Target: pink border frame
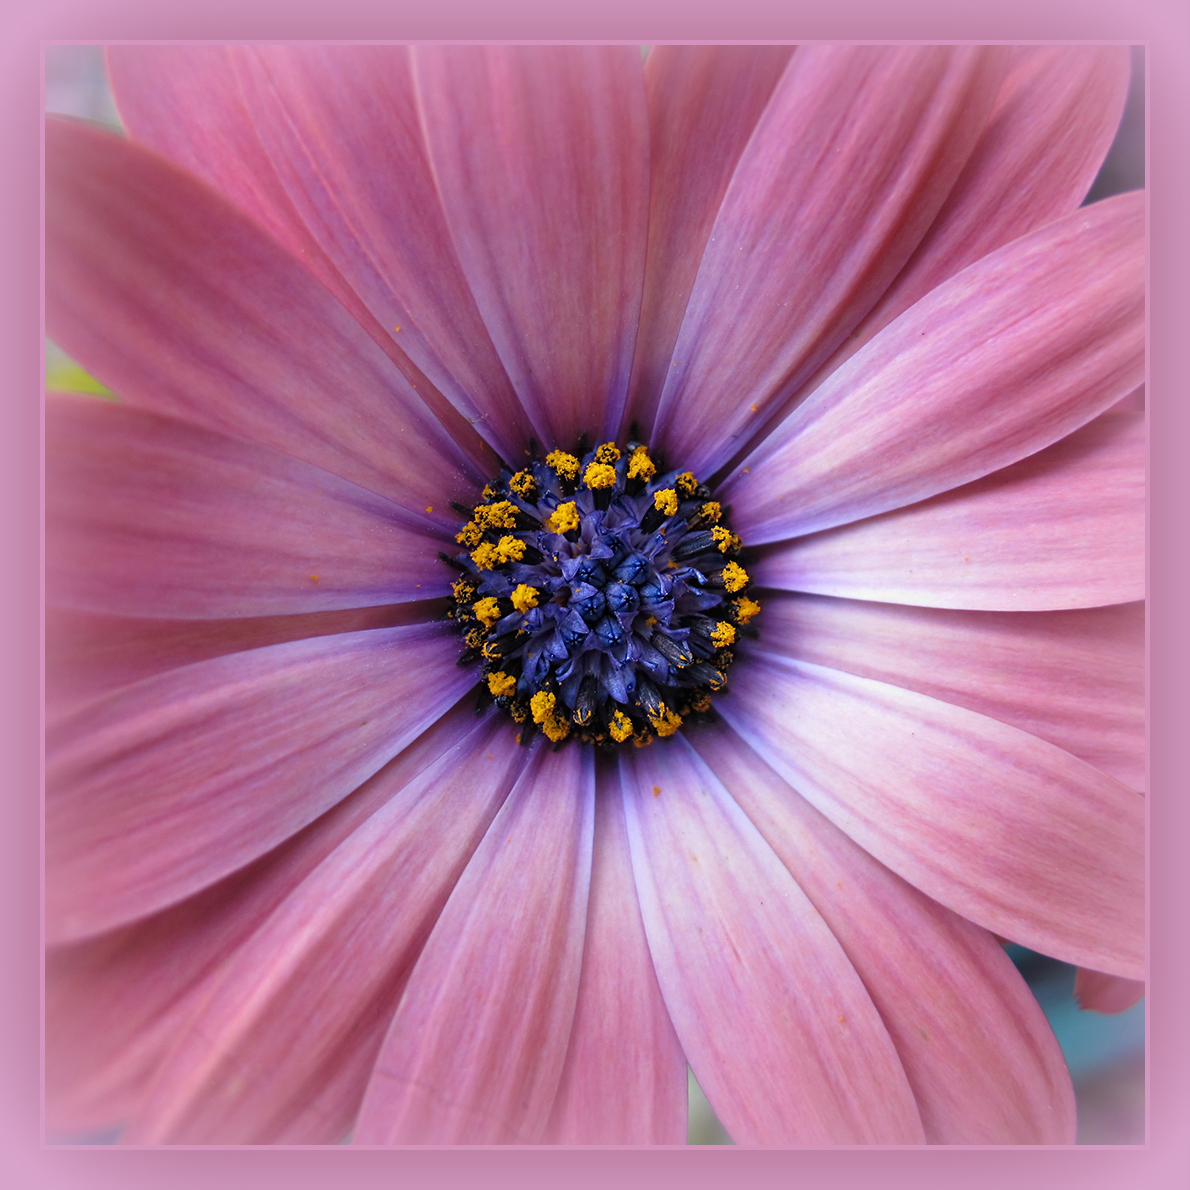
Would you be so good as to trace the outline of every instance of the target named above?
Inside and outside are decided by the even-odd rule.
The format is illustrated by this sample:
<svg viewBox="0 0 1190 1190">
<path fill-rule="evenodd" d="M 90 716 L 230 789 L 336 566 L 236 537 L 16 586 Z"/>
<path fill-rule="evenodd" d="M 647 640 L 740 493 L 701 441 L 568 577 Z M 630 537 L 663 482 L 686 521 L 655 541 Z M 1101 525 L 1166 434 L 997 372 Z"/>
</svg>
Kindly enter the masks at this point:
<svg viewBox="0 0 1190 1190">
<path fill-rule="evenodd" d="M 1178 907 L 1190 904 L 1190 867 L 1177 854 L 1190 839 L 1186 748 L 1177 745 L 1186 721 L 1189 620 L 1183 611 L 1189 575 L 1183 528 L 1190 503 L 1190 472 L 1185 465 L 1190 403 L 1178 398 L 1190 380 L 1190 229 L 1184 216 L 1190 193 L 1190 13 L 1182 0 L 836 0 L 828 12 L 799 11 L 787 0 L 599 0 L 564 9 L 554 0 L 436 0 L 432 14 L 417 0 L 196 0 L 166 9 L 156 0 L 42 0 L 35 10 L 5 16 L 0 49 L 0 155 L 9 163 L 0 241 L 7 267 L 0 290 L 0 359 L 5 371 L 0 499 L 4 563 L 0 750 L 9 770 L 0 801 L 0 888 L 7 974 L 0 1023 L 0 1172 L 12 1186 L 106 1189 L 345 1185 L 349 1188 L 553 1183 L 578 1188 L 684 1179 L 689 1184 L 743 1180 L 750 1186 L 935 1186 L 982 1190 L 1002 1187 L 1159 1188 L 1190 1185 L 1190 1016 L 1181 1008 L 1190 968 Z M 1151 169 L 1151 486 L 1151 738 L 1151 943 L 1149 1143 L 1144 1146 L 1064 1149 L 776 1150 L 403 1150 L 46 1149 L 40 1145 L 38 867 L 38 561 L 40 331 L 39 312 L 40 42 L 125 39 L 666 40 L 1080 40 L 1146 43 L 1148 52 Z"/>
</svg>

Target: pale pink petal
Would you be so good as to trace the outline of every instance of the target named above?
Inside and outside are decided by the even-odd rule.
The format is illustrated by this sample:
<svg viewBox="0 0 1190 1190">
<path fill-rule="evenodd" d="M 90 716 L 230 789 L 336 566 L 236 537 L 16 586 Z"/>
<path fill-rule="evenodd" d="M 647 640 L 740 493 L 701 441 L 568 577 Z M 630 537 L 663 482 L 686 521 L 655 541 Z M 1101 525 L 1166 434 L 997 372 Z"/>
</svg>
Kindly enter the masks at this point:
<svg viewBox="0 0 1190 1190">
<path fill-rule="evenodd" d="M 631 46 L 418 46 L 413 51 L 415 78 L 430 157 L 458 256 L 497 352 L 537 432 L 548 446 L 569 445 L 584 431 L 610 438 L 619 426 L 629 380 L 643 280 L 648 211 L 648 127 L 640 54 Z"/>
<path fill-rule="evenodd" d="M 210 620 L 137 619 L 88 613 L 51 606 L 45 608 L 45 680 L 47 717 L 52 723 L 87 702 L 144 678 L 205 659 L 288 641 L 401 625 L 424 624 L 439 618 L 445 609 L 443 600 L 285 616 Z"/>
<path fill-rule="evenodd" d="M 46 327 L 56 342 L 129 403 L 275 448 L 392 499 L 433 530 L 455 525 L 450 498 L 469 499 L 494 467 L 494 455 L 464 425 L 447 430 L 363 328 L 305 268 L 221 196 L 143 148 L 84 126 L 50 120 L 46 130 Z"/>
<path fill-rule="evenodd" d="M 819 374 L 826 376 L 929 290 L 981 257 L 1051 221 L 1079 208 L 1115 136 L 1127 95 L 1130 67 L 1127 46 L 1053 46 L 1016 47 L 992 114 L 965 167 L 917 250 L 890 288 Z"/>
<path fill-rule="evenodd" d="M 920 503 L 773 547 L 750 573 L 761 584 L 831 595 L 937 607 L 981 610 L 1034 611 L 1092 607 L 1143 599 L 1145 590 L 1145 432 L 1142 414 L 1108 413 L 1052 446 L 993 474 Z"/>
<path fill-rule="evenodd" d="M 1145 985 L 1143 981 L 1131 980 L 1080 967 L 1076 973 L 1074 993 L 1081 1009 L 1110 1014 L 1122 1012 L 1139 1002 L 1145 996 Z"/>
<path fill-rule="evenodd" d="M 740 160 L 710 234 L 667 373 L 654 431 L 670 455 L 702 475 L 723 465 L 791 391 L 806 380 L 869 309 L 910 256 L 961 170 L 991 109 L 1006 61 L 1003 50 L 985 47 L 813 45 L 795 52 Z"/>
<path fill-rule="evenodd" d="M 457 644 L 448 625 L 393 628 L 321 637 L 211 659 L 144 680 L 63 720 L 47 743 L 47 933 L 53 941 L 67 941 L 119 925 L 192 894 L 285 840 L 358 786 L 432 723 L 474 683 L 474 674 L 455 665 Z"/>
<path fill-rule="evenodd" d="M 982 715 L 904 689 L 808 663 L 763 654 L 743 661 L 731 695 L 716 704 L 725 718 L 782 777 L 872 855 L 935 900 L 997 934 L 1063 960 L 1135 978 L 1144 972 L 1144 797 L 1052 744 Z"/>
<path fill-rule="evenodd" d="M 1075 1128 L 1073 1092 L 1061 1050 L 1035 999 L 996 939 L 928 898 L 881 865 L 788 786 L 728 727 L 701 728 L 693 743 L 801 886 L 856 968 L 892 1037 L 914 1093 L 929 1144 L 1072 1144 Z"/>
<path fill-rule="evenodd" d="M 759 648 L 910 689 L 997 719 L 1057 745 L 1138 790 L 1145 788 L 1144 604 L 1137 603 L 1067 612 L 1015 613 L 948 611 L 775 592 L 763 598 Z"/>
<path fill-rule="evenodd" d="M 659 45 L 651 49 L 644 67 L 649 111 L 651 182 L 647 264 L 630 400 L 624 423 L 636 423 L 643 438 L 649 439 L 656 407 L 673 358 L 673 348 L 706 242 L 736 164 L 794 48 L 790 46 L 696 45 Z"/>
<path fill-rule="evenodd" d="M 51 950 L 46 961 L 46 1107 L 52 1130 L 63 1132 L 109 1126 L 130 1118 L 140 1110 L 154 1070 L 221 971 L 224 963 L 287 897 L 350 833 L 382 807 L 390 797 L 474 728 L 474 711 L 465 698 L 369 781 L 285 843 L 215 885 L 162 912 L 92 939 Z"/>
<path fill-rule="evenodd" d="M 571 746 L 552 753 L 542 742 L 459 880 L 412 973 L 376 1063 L 358 1118 L 354 1139 L 359 1144 L 462 1144 L 534 1143 L 544 1131 L 558 1087 L 576 1006 L 590 879 L 594 809 L 594 763 L 590 751 Z"/>
<path fill-rule="evenodd" d="M 156 1079 L 147 1104 L 124 1138 L 133 1143 L 313 1143 L 340 1140 L 348 1131 L 404 983 L 456 881 L 527 760 L 504 716 L 492 715 L 402 788 L 390 788 L 390 798 L 332 851 L 224 966 L 198 1011 L 181 1026 L 179 1040 Z"/>
<path fill-rule="evenodd" d="M 741 464 L 720 491 L 733 505 L 733 524 L 751 545 L 778 540 L 838 525 L 914 503 L 1009 465 L 1065 437 L 1137 386 L 1144 376 L 1144 197 L 1130 193 L 1087 207 L 993 253 L 936 288 L 872 340 L 787 417 L 768 440 Z"/>
<path fill-rule="evenodd" d="M 621 776 L 634 873 L 648 942 L 665 1001 L 691 1068 L 729 1134 L 739 1144 L 889 1144 L 921 1142 L 922 1126 L 906 1076 L 887 1031 L 864 986 L 826 924 L 765 840 L 683 739 L 676 738 L 621 760 Z"/>
<path fill-rule="evenodd" d="M 638 905 L 619 788 L 609 782 L 597 791 L 591 887 L 577 1008 L 552 1119 L 540 1143 L 582 1145 L 685 1144 L 688 1124 L 686 1060 L 673 1029 L 654 972 Z"/>
<path fill-rule="evenodd" d="M 398 506 L 349 482 L 284 454 L 121 405 L 83 397 L 49 397 L 46 409 L 46 545 L 48 598 L 69 607 L 124 616 L 202 618 L 275 615 L 379 605 L 449 594 L 451 573 L 436 555 L 449 538 L 428 534 Z"/>
</svg>

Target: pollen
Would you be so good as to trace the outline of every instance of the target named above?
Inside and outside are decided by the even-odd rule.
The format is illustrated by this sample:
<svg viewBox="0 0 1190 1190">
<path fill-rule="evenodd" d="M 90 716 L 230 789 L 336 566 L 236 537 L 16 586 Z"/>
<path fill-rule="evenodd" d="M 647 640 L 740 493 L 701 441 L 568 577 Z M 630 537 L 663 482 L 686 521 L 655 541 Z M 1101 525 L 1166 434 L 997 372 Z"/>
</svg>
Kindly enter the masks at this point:
<svg viewBox="0 0 1190 1190">
<path fill-rule="evenodd" d="M 553 533 L 562 534 L 578 529 L 580 525 L 580 520 L 575 502 L 571 501 L 558 506 L 554 512 L 549 518 L 547 524 L 548 529 Z"/>
<path fill-rule="evenodd" d="M 595 462 L 601 464 L 613 464 L 621 458 L 621 452 L 616 446 L 614 442 L 607 442 L 596 449 L 595 456 Z"/>
<path fill-rule="evenodd" d="M 722 570 L 722 580 L 725 587 L 729 592 L 734 593 L 741 591 L 749 583 L 749 577 L 746 570 L 734 561 L 728 563 Z"/>
<path fill-rule="evenodd" d="M 513 560 L 519 561 L 524 556 L 526 549 L 526 542 L 511 535 L 505 535 L 500 538 L 495 548 L 498 560 L 502 565 Z"/>
<path fill-rule="evenodd" d="M 476 589 L 474 585 L 465 579 L 460 579 L 452 583 L 452 593 L 456 601 L 463 604 L 469 604 L 474 598 L 476 594 Z"/>
<path fill-rule="evenodd" d="M 564 718 L 556 714 L 555 709 L 557 700 L 554 694 L 544 691 L 539 691 L 530 698 L 530 711 L 534 722 L 540 726 L 547 737 L 553 742 L 561 742 L 569 733 L 569 725 Z"/>
<path fill-rule="evenodd" d="M 520 471 L 511 476 L 509 483 L 510 490 L 522 498 L 527 500 L 532 498 L 536 492 L 536 481 L 529 471 Z"/>
<path fill-rule="evenodd" d="M 712 537 L 720 552 L 725 553 L 731 552 L 739 549 L 742 543 L 736 535 L 724 527 L 716 525 L 711 531 Z"/>
<path fill-rule="evenodd" d="M 656 466 L 649 457 L 645 446 L 641 445 L 635 449 L 629 461 L 627 469 L 627 478 L 636 479 L 647 481 L 653 478 L 656 473 Z"/>
<path fill-rule="evenodd" d="M 708 501 L 701 506 L 700 511 L 700 517 L 705 523 L 718 524 L 722 516 L 722 507 L 720 503 L 716 501 Z"/>
<path fill-rule="evenodd" d="M 476 618 L 489 630 L 501 617 L 497 599 L 488 597 L 478 601 L 472 609 Z"/>
<path fill-rule="evenodd" d="M 557 449 L 546 456 L 546 464 L 556 472 L 563 479 L 572 480 L 577 476 L 579 469 L 579 461 L 575 456 Z"/>
<path fill-rule="evenodd" d="M 475 508 L 475 519 L 483 529 L 499 529 L 514 528 L 516 521 L 517 507 L 507 500 Z"/>
<path fill-rule="evenodd" d="M 672 489 L 664 489 L 653 494 L 654 508 L 668 516 L 674 516 L 678 511 L 679 503 L 676 491 Z"/>
<path fill-rule="evenodd" d="M 497 548 L 489 542 L 483 542 L 470 555 L 476 567 L 481 571 L 494 569 L 499 563 Z"/>
<path fill-rule="evenodd" d="M 682 717 L 669 709 L 663 702 L 658 709 L 658 714 L 649 716 L 650 722 L 659 737 L 666 738 L 676 733 L 682 724 Z"/>
<path fill-rule="evenodd" d="M 622 743 L 629 739 L 633 733 L 632 721 L 623 711 L 617 710 L 612 716 L 608 727 L 609 733 L 616 743 Z"/>
<path fill-rule="evenodd" d="M 607 463 L 593 462 L 587 466 L 583 476 L 584 482 L 588 488 L 595 490 L 609 489 L 615 485 L 617 479 L 615 468 Z"/>
<path fill-rule="evenodd" d="M 482 539 L 482 531 L 479 525 L 473 521 L 466 524 L 456 535 L 455 539 L 457 543 L 470 547 L 477 546 Z"/>
<path fill-rule="evenodd" d="M 538 605 L 538 590 L 526 584 L 519 584 L 512 593 L 511 598 L 515 610 L 523 614 Z"/>
<path fill-rule="evenodd" d="M 487 677 L 487 682 L 490 693 L 495 697 L 507 696 L 513 694 L 516 688 L 516 680 L 512 675 L 502 672 L 492 672 Z"/>
<path fill-rule="evenodd" d="M 736 616 L 738 624 L 747 624 L 761 611 L 761 603 L 745 596 L 735 601 Z"/>
<path fill-rule="evenodd" d="M 736 631 L 733 625 L 725 621 L 719 621 L 711 634 L 711 641 L 719 648 L 724 648 L 734 643 L 736 639 Z"/>
<path fill-rule="evenodd" d="M 686 471 L 677 476 L 675 485 L 683 497 L 692 497 L 698 486 L 698 482 L 692 472 Z"/>
</svg>

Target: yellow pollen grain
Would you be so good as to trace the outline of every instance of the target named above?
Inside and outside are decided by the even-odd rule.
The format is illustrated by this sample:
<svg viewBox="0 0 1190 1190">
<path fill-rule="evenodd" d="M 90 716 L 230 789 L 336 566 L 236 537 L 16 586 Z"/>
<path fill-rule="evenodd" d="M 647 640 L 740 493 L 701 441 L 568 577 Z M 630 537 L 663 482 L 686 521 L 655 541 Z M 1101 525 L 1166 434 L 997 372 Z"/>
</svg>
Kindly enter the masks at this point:
<svg viewBox="0 0 1190 1190">
<path fill-rule="evenodd" d="M 679 502 L 675 489 L 665 489 L 654 493 L 654 507 L 667 516 L 674 516 L 678 511 Z"/>
<path fill-rule="evenodd" d="M 524 555 L 526 548 L 525 542 L 510 535 L 506 535 L 501 537 L 496 547 L 496 553 L 500 563 L 504 564 L 512 560 L 520 560 Z"/>
<path fill-rule="evenodd" d="M 476 567 L 481 570 L 492 570 L 500 561 L 496 546 L 485 541 L 472 551 L 471 558 Z"/>
<path fill-rule="evenodd" d="M 537 589 L 526 584 L 519 584 L 512 593 L 511 600 L 515 609 L 522 614 L 537 606 L 538 600 L 538 593 Z"/>
<path fill-rule="evenodd" d="M 726 647 L 734 643 L 736 638 L 736 631 L 733 625 L 725 621 L 719 621 L 711 634 L 711 639 L 716 646 L 721 648 Z"/>
<path fill-rule="evenodd" d="M 465 641 L 469 648 L 482 648 L 487 638 L 487 631 L 482 628 L 473 628 L 466 633 Z"/>
<path fill-rule="evenodd" d="M 682 721 L 681 717 L 670 709 L 662 702 L 659 707 L 659 714 L 655 716 L 650 715 L 649 720 L 658 736 L 663 738 L 671 736 L 681 727 Z"/>
<path fill-rule="evenodd" d="M 493 672 L 486 677 L 490 693 L 495 697 L 500 697 L 510 695 L 516 690 L 516 680 L 513 676 L 503 672 Z"/>
<path fill-rule="evenodd" d="M 622 711 L 617 710 L 613 715 L 609 725 L 609 732 L 614 742 L 621 743 L 628 739 L 633 733 L 633 727 L 630 718 Z"/>
<path fill-rule="evenodd" d="M 550 467 L 561 477 L 565 479 L 573 479 L 578 474 L 579 466 L 579 460 L 574 456 L 564 451 L 553 451 L 546 456 L 546 464 Z"/>
<path fill-rule="evenodd" d="M 524 499 L 532 498 L 536 488 L 536 481 L 529 471 L 521 471 L 514 474 L 509 481 L 509 488 L 516 494 Z"/>
<path fill-rule="evenodd" d="M 616 473 L 613 466 L 597 462 L 593 462 L 587 466 L 583 478 L 587 487 L 594 490 L 600 490 L 610 488 L 616 483 Z"/>
<path fill-rule="evenodd" d="M 747 624 L 761 611 L 761 603 L 744 596 L 735 602 L 737 623 Z"/>
<path fill-rule="evenodd" d="M 717 524 L 721 518 L 722 514 L 722 508 L 720 503 L 716 501 L 710 501 L 703 504 L 700 510 L 701 519 L 706 522 Z"/>
<path fill-rule="evenodd" d="M 534 722 L 540 725 L 545 735 L 553 742 L 561 742 L 569 733 L 569 724 L 555 712 L 557 699 L 554 694 L 544 691 L 539 691 L 530 698 L 530 711 Z"/>
<path fill-rule="evenodd" d="M 312 582 L 317 583 L 321 582 L 320 576 L 316 574 L 310 574 L 309 577 Z"/>
<path fill-rule="evenodd" d="M 494 529 L 511 528 L 515 526 L 517 510 L 516 506 L 509 501 L 504 500 L 493 504 L 480 506 L 475 509 L 475 518 L 479 525 L 485 529 Z"/>
<path fill-rule="evenodd" d="M 485 484 L 485 485 L 481 493 L 481 500 L 486 501 L 492 500 L 497 494 L 490 484 Z"/>
<path fill-rule="evenodd" d="M 705 693 L 700 695 L 692 701 L 691 706 L 694 711 L 704 713 L 710 709 L 712 702 L 710 695 Z"/>
<path fill-rule="evenodd" d="M 468 547 L 478 545 L 482 538 L 482 531 L 479 525 L 472 521 L 465 525 L 463 529 L 456 534 L 455 541 Z"/>
<path fill-rule="evenodd" d="M 429 505 L 428 507 L 427 505 L 425 511 L 428 513 L 432 513 L 433 509 L 433 505 Z"/>
<path fill-rule="evenodd" d="M 692 472 L 688 471 L 680 474 L 676 479 L 675 484 L 678 490 L 686 497 L 692 496 L 699 483 Z"/>
<path fill-rule="evenodd" d="M 547 522 L 547 527 L 552 533 L 562 534 L 579 528 L 580 522 L 575 501 L 559 504 Z"/>
<path fill-rule="evenodd" d="M 660 796 L 661 792 L 661 788 L 657 785 L 653 785 L 652 788 L 653 796 L 656 797 Z"/>
<path fill-rule="evenodd" d="M 455 599 L 461 603 L 469 603 L 474 597 L 476 593 L 476 589 L 474 585 L 463 578 L 452 583 L 452 593 Z"/>
<path fill-rule="evenodd" d="M 635 747 L 640 748 L 648 746 L 652 744 L 654 736 L 647 733 L 641 733 L 633 736 L 632 742 Z"/>
<path fill-rule="evenodd" d="M 621 452 L 613 442 L 607 442 L 597 448 L 594 458 L 597 463 L 604 464 L 612 464 L 619 460 L 621 456 Z"/>
<path fill-rule="evenodd" d="M 627 477 L 631 479 L 650 480 L 656 473 L 656 466 L 648 456 L 646 448 L 642 445 L 636 448 L 628 463 L 627 472 Z"/>
<path fill-rule="evenodd" d="M 739 548 L 742 543 L 736 535 L 724 527 L 718 525 L 711 529 L 712 537 L 721 553 L 725 553 Z"/>
<path fill-rule="evenodd" d="M 745 569 L 736 562 L 729 562 L 722 571 L 722 580 L 726 589 L 731 593 L 735 593 L 743 589 L 749 583 L 749 577 Z"/>
<path fill-rule="evenodd" d="M 490 629 L 501 617 L 497 600 L 493 597 L 488 597 L 477 601 L 472 610 L 476 617 L 485 627 Z"/>
<path fill-rule="evenodd" d="M 500 660 L 500 655 L 493 640 L 489 640 L 483 645 L 482 652 L 484 659 L 491 662 L 495 662 Z"/>
</svg>

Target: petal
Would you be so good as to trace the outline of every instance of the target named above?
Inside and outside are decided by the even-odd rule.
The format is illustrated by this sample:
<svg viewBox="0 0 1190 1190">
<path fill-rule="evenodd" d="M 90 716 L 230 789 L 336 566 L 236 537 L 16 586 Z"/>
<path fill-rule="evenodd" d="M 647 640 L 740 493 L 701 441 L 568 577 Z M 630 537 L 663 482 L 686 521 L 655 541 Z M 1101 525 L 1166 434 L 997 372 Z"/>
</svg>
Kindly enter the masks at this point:
<svg viewBox="0 0 1190 1190">
<path fill-rule="evenodd" d="M 1144 358 L 1144 194 L 1129 194 L 1085 208 L 980 260 L 931 292 L 877 336 L 796 409 L 723 485 L 722 498 L 734 504 L 734 528 L 755 544 L 796 536 L 908 505 L 1005 467 L 1055 442 L 1088 421 L 1141 383 Z"/>
<path fill-rule="evenodd" d="M 793 46 L 692 45 L 660 45 L 652 48 L 644 65 L 649 112 L 651 179 L 647 263 L 630 403 L 624 422 L 638 424 L 642 437 L 649 440 L 658 401 L 672 361 L 674 345 L 706 241 L 736 164 L 793 51 Z"/>
<path fill-rule="evenodd" d="M 1055 744 L 1138 790 L 1144 788 L 1145 762 L 1144 605 L 1139 603 L 1066 612 L 1018 613 L 947 611 L 801 595 L 775 594 L 765 599 L 760 625 L 762 649 L 901 687 L 986 715 Z"/>
<path fill-rule="evenodd" d="M 639 314 L 648 218 L 648 127 L 639 51 L 631 46 L 418 46 L 413 51 L 415 78 L 430 157 L 457 253 L 499 356 L 536 430 L 547 445 L 570 445 L 582 432 L 615 435 L 624 407 Z"/>
<path fill-rule="evenodd" d="M 455 666 L 456 645 L 444 624 L 374 630 L 298 641 L 216 658 L 149 678 L 67 718 L 47 744 L 47 931 L 55 942 L 76 939 L 142 916 L 191 894 L 240 867 L 299 830 L 367 779 L 453 704 L 475 682 L 475 674 Z"/>
<path fill-rule="evenodd" d="M 1061 1050 L 1036 1000 L 997 941 L 916 890 L 877 862 L 787 785 L 731 730 L 721 725 L 700 730 L 693 741 L 698 751 L 772 847 L 819 912 L 863 980 L 897 1048 L 919 1108 L 929 1144 L 1073 1144 L 1075 1128 L 1074 1095 Z"/>
<path fill-rule="evenodd" d="M 217 91 L 230 119 L 253 127 L 289 202 L 273 201 L 269 212 L 274 221 L 298 216 L 294 237 L 307 230 L 377 321 L 427 377 L 500 453 L 511 459 L 523 449 L 529 434 L 527 421 L 491 343 L 457 259 L 435 187 L 420 128 L 407 47 L 347 45 L 224 46 L 241 89 Z M 141 80 L 137 116 L 165 89 L 174 93 L 194 86 L 193 74 L 201 62 L 190 47 L 118 46 L 123 76 Z M 192 121 L 211 119 L 205 112 L 167 130 L 166 145 L 185 144 Z M 168 73 L 158 62 L 171 62 Z"/>
<path fill-rule="evenodd" d="M 737 1144 L 888 1144 L 921 1142 L 921 1123 L 901 1063 L 869 995 L 825 923 L 766 842 L 684 740 L 678 738 L 620 762 L 634 873 L 648 942 L 667 1007 L 694 1074 Z"/>
<path fill-rule="evenodd" d="M 686 1060 L 670 1021 L 650 957 L 636 894 L 619 789 L 609 782 L 597 790 L 591 887 L 577 1008 L 554 1111 L 541 1143 L 580 1145 L 685 1144 L 688 1124 Z"/>
<path fill-rule="evenodd" d="M 286 452 L 395 501 L 432 529 L 453 527 L 452 496 L 468 497 L 494 469 L 494 459 L 443 426 L 363 328 L 313 276 L 253 223 L 214 192 L 143 148 L 82 126 L 50 120 L 46 130 L 46 322 L 53 339 L 129 403 Z"/>
<path fill-rule="evenodd" d="M 47 583 L 51 600 L 80 609 L 128 616 L 214 618 L 308 612 L 385 604 L 448 594 L 448 572 L 436 556 L 444 539 L 424 533 L 400 507 L 345 480 L 286 455 L 124 406 L 82 397 L 50 397 L 46 407 Z"/>
<path fill-rule="evenodd" d="M 573 747 L 553 753 L 540 744 L 455 888 L 414 969 L 379 1056 L 359 1114 L 354 1140 L 361 1144 L 533 1143 L 544 1131 L 557 1090 L 575 1010 L 589 890 L 594 809 L 594 764 L 590 753 Z"/>
<path fill-rule="evenodd" d="M 1142 599 L 1145 591 L 1145 431 L 1143 414 L 1109 413 L 1042 451 L 991 475 L 918 504 L 776 546 L 752 572 L 756 581 L 768 585 L 832 595 L 940 607 L 982 610 L 1033 611 L 1091 607 Z"/>
<path fill-rule="evenodd" d="M 1126 979 L 1079 967 L 1076 973 L 1074 993 L 1081 1009 L 1110 1014 L 1122 1012 L 1136 1004 L 1145 994 L 1145 982 Z"/>
<path fill-rule="evenodd" d="M 125 1139 L 132 1143 L 331 1143 L 347 1133 L 406 978 L 451 891 L 527 759 L 502 716 L 490 716 L 403 787 L 389 785 L 389 797 L 302 882 L 223 968 L 218 981 L 189 1020 L 153 1087 L 149 1101 Z"/>
<path fill-rule="evenodd" d="M 783 397 L 811 375 L 876 300 L 911 254 L 961 170 L 989 113 L 1005 65 L 1004 51 L 987 47 L 811 45 L 794 54 L 740 160 L 710 234 L 666 377 L 655 429 L 670 454 L 701 474 L 718 469 L 744 444 L 739 436 L 761 425 Z"/>
<path fill-rule="evenodd" d="M 474 712 L 466 700 L 432 726 L 373 778 L 285 843 L 213 886 L 157 914 L 95 938 L 49 951 L 46 975 L 46 1110 L 55 1131 L 76 1131 L 118 1124 L 140 1111 L 152 1074 L 233 954 L 305 878 L 399 789 L 408 783 L 474 727 Z"/>
<path fill-rule="evenodd" d="M 1127 46 L 1017 46 L 991 116 L 962 173 L 915 253 L 885 295 L 820 372 L 828 374 L 931 289 L 981 257 L 1055 219 L 1076 210 L 1089 189 L 1116 133 L 1127 95 L 1130 69 Z"/>
<path fill-rule="evenodd" d="M 1112 778 L 1047 742 L 984 716 L 898 687 L 771 655 L 747 659 L 749 673 L 740 672 L 730 697 L 715 704 L 729 723 L 784 779 L 877 859 L 932 898 L 995 933 L 1065 961 L 1135 978 L 1144 971 L 1144 799 Z"/>
<path fill-rule="evenodd" d="M 52 723 L 89 701 L 156 674 L 218 656 L 290 641 L 399 625 L 424 624 L 442 615 L 442 601 L 412 602 L 389 606 L 273 617 L 240 618 L 233 620 L 190 620 L 136 619 L 79 612 L 52 606 L 45 608 L 45 673 L 47 716 Z"/>
</svg>

